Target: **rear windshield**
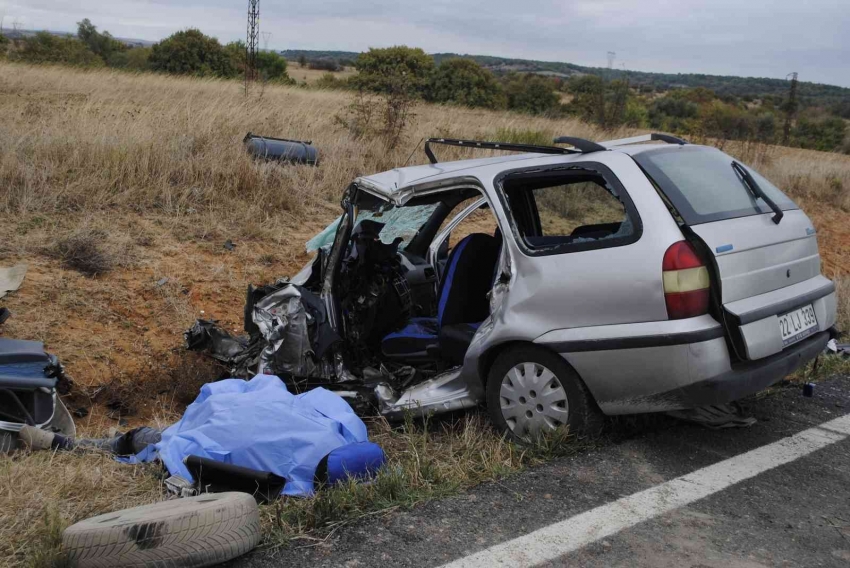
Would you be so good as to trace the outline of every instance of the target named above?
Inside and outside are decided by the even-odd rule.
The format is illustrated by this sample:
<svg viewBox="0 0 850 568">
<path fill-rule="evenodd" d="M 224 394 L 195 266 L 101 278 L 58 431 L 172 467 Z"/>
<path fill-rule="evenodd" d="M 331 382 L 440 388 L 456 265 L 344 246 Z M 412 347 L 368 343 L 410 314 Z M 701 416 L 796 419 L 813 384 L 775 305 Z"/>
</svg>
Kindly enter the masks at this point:
<svg viewBox="0 0 850 568">
<path fill-rule="evenodd" d="M 637 153 L 633 157 L 659 187 L 688 225 L 693 225 L 726 219 L 772 212 L 770 207 L 760 198 L 752 194 L 732 167 L 733 158 L 717 149 L 697 146 L 674 146 Z M 746 167 L 761 188 L 782 210 L 796 209 L 794 202 L 775 186 L 751 168 Z"/>
</svg>

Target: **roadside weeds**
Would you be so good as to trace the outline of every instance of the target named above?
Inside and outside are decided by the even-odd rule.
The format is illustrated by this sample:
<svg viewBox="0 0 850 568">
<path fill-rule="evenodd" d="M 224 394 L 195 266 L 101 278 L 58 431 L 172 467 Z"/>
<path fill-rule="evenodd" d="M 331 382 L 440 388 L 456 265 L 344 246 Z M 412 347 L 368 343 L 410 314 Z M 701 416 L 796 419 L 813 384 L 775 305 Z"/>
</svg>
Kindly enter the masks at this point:
<svg viewBox="0 0 850 568">
<path fill-rule="evenodd" d="M 273 551 L 282 547 L 311 545 L 329 538 L 338 528 L 364 517 L 384 514 L 459 493 L 483 482 L 501 479 L 559 456 L 572 455 L 589 447 L 594 442 L 575 439 L 564 431 L 539 438 L 527 446 L 519 446 L 496 434 L 483 413 L 473 411 L 462 415 L 422 420 L 407 419 L 403 425 L 393 427 L 382 418 L 369 421 L 370 438 L 382 446 L 388 455 L 388 462 L 373 481 L 366 483 L 350 482 L 319 491 L 311 498 L 285 498 L 261 507 L 264 549 Z M 62 566 L 61 533 L 68 526 L 85 518 L 120 509 L 164 500 L 163 473 L 156 465 L 127 466 L 99 453 L 41 453 L 0 456 L 0 482 L 5 490 L 0 496 L 0 556 L 5 566 L 39 568 Z"/>
</svg>

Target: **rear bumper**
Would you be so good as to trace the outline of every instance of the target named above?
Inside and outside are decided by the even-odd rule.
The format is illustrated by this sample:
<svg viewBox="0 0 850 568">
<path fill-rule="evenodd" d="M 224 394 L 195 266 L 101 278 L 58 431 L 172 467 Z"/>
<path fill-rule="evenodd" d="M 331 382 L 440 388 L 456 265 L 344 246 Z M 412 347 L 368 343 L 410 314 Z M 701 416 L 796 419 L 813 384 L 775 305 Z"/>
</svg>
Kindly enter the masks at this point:
<svg viewBox="0 0 850 568">
<path fill-rule="evenodd" d="M 635 344 L 604 343 L 603 349 L 592 350 L 583 345 L 584 350 L 571 351 L 572 344 L 556 343 L 544 344 L 562 354 L 582 378 L 602 411 L 610 415 L 665 411 L 727 403 L 755 393 L 779 381 L 807 362 L 815 358 L 824 348 L 831 335 L 829 330 L 818 333 L 771 356 L 733 366 L 726 341 L 723 337 L 699 338 L 702 332 L 692 331 L 682 335 L 683 342 L 671 341 L 669 336 L 661 336 L 662 340 L 652 344 L 648 337 Z"/>
<path fill-rule="evenodd" d="M 830 331 L 824 331 L 791 346 L 781 352 L 758 361 L 749 362 L 719 375 L 687 385 L 670 394 L 678 399 L 683 408 L 728 403 L 756 393 L 774 384 L 816 357 L 825 347 L 830 338 Z"/>
</svg>

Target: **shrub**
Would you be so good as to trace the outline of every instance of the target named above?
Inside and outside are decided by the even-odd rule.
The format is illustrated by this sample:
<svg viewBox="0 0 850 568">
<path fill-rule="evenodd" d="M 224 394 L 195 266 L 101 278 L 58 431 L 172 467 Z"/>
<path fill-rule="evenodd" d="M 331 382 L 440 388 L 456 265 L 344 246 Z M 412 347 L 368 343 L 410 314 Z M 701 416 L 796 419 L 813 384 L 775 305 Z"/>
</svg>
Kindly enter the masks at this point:
<svg viewBox="0 0 850 568">
<path fill-rule="evenodd" d="M 715 100 L 701 108 L 699 113 L 701 130 L 704 135 L 721 140 L 744 140 L 751 139 L 755 130 L 753 117 L 745 112 L 719 100 Z"/>
<path fill-rule="evenodd" d="M 402 93 L 394 92 L 379 94 L 371 93 L 359 88 L 356 94 L 343 115 L 338 115 L 334 118 L 338 124 L 347 129 L 352 137 L 356 139 L 365 138 L 382 138 L 388 150 L 395 148 L 414 116 L 415 99 Z"/>
<path fill-rule="evenodd" d="M 257 52 L 257 68 L 260 76 L 263 80 L 281 83 L 293 83 L 294 81 L 289 76 L 287 72 L 287 62 L 284 57 L 274 52 L 268 51 Z"/>
<path fill-rule="evenodd" d="M 107 237 L 105 232 L 94 230 L 85 230 L 67 236 L 59 240 L 56 244 L 53 252 L 62 262 L 64 266 L 78 271 L 88 276 L 94 276 L 108 272 L 115 266 L 115 260 L 104 246 L 104 241 Z"/>
<path fill-rule="evenodd" d="M 51 63 L 82 67 L 99 67 L 104 65 L 103 60 L 95 54 L 82 42 L 78 39 L 58 36 L 45 32 L 39 32 L 34 36 L 23 41 L 21 49 L 14 52 L 14 59 L 27 63 L 40 64 L 47 64 Z"/>
<path fill-rule="evenodd" d="M 133 47 L 125 53 L 126 61 L 124 67 L 129 70 L 138 71 L 146 71 L 150 69 L 149 62 L 148 63 L 152 50 L 148 47 Z"/>
<path fill-rule="evenodd" d="M 572 93 L 573 99 L 566 108 L 572 113 L 588 121 L 593 122 L 604 128 L 626 124 L 637 127 L 644 125 L 648 119 L 647 111 L 631 94 L 629 83 L 623 80 L 617 80 L 605 82 L 601 77 L 586 75 L 571 79 L 567 86 L 568 92 Z"/>
<path fill-rule="evenodd" d="M 329 72 L 324 74 L 312 84 L 312 87 L 319 89 L 345 89 L 350 87 L 349 81 L 338 77 L 332 73 Z"/>
<path fill-rule="evenodd" d="M 258 77 L 264 81 L 270 81 L 280 83 L 294 83 L 287 73 L 287 62 L 285 58 L 276 52 L 270 51 L 261 51 L 257 53 L 256 65 L 257 64 Z M 223 49 L 229 59 L 234 69 L 234 76 L 244 74 L 246 61 L 246 44 L 241 41 L 235 41 L 227 44 Z"/>
<path fill-rule="evenodd" d="M 533 74 L 520 75 L 512 74 L 506 78 L 504 87 L 507 97 L 507 105 L 509 109 L 535 114 L 547 113 L 559 108 L 560 98 L 554 87 L 553 81 L 546 77 Z"/>
<path fill-rule="evenodd" d="M 319 59 L 315 60 L 311 60 L 307 63 L 308 69 L 319 70 L 323 70 L 331 72 L 335 72 L 341 70 L 340 66 L 335 60 L 331 59 Z"/>
<path fill-rule="evenodd" d="M 649 114 L 647 108 L 639 102 L 633 99 L 629 99 L 627 102 L 623 119 L 623 124 L 630 127 L 639 128 L 643 128 L 647 126 L 649 122 Z"/>
<path fill-rule="evenodd" d="M 805 118 L 799 118 L 792 132 L 793 144 L 800 147 L 824 151 L 833 151 L 841 149 L 845 140 L 846 124 L 843 119 L 836 117 L 829 117 L 818 120 Z"/>
<path fill-rule="evenodd" d="M 153 46 L 148 61 L 150 68 L 155 71 L 177 74 L 184 74 L 200 76 L 232 77 L 236 76 L 238 72 L 230 56 L 217 39 L 206 36 L 196 28 L 178 32 Z"/>
<path fill-rule="evenodd" d="M 441 63 L 439 67 L 433 73 L 426 97 L 432 102 L 450 103 L 473 107 L 481 107 L 495 109 L 505 108 L 507 104 L 507 99 L 501 86 L 494 75 L 473 60 L 461 58 L 451 58 Z"/>
<path fill-rule="evenodd" d="M 685 125 L 695 120 L 699 113 L 699 107 L 696 103 L 681 98 L 669 96 L 665 96 L 655 100 L 648 110 L 648 114 L 650 126 L 657 129 L 672 131 L 683 131 L 687 132 L 689 129 Z"/>
</svg>

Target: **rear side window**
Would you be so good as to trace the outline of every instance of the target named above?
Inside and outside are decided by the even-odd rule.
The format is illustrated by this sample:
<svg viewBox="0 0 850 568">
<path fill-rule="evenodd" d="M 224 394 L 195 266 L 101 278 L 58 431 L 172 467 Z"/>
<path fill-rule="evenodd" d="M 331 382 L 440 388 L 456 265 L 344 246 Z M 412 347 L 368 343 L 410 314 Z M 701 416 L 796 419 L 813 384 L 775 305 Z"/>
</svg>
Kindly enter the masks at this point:
<svg viewBox="0 0 850 568">
<path fill-rule="evenodd" d="M 608 238 L 617 233 L 628 218 L 624 206 L 605 185 L 602 177 L 590 181 L 571 183 L 531 190 L 541 223 L 541 236 L 556 238 L 573 237 L 574 241 L 583 238 Z M 626 227 L 623 232 L 627 234 L 634 230 L 630 227 Z"/>
<path fill-rule="evenodd" d="M 637 153 L 633 157 L 660 189 L 678 211 L 687 225 L 693 225 L 733 218 L 772 212 L 769 206 L 761 199 L 753 195 L 732 167 L 733 158 L 716 149 L 696 146 L 673 146 Z M 794 202 L 775 186 L 751 168 L 747 168 L 763 191 L 783 210 L 796 209 Z"/>
<path fill-rule="evenodd" d="M 640 237 L 641 225 L 633 205 L 616 178 L 599 170 L 574 167 L 567 169 L 561 168 L 550 171 L 516 171 L 505 176 L 501 182 L 511 215 L 512 228 L 529 254 L 556 254 L 625 245 L 636 241 Z"/>
</svg>

